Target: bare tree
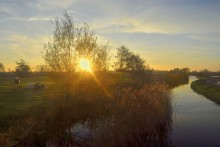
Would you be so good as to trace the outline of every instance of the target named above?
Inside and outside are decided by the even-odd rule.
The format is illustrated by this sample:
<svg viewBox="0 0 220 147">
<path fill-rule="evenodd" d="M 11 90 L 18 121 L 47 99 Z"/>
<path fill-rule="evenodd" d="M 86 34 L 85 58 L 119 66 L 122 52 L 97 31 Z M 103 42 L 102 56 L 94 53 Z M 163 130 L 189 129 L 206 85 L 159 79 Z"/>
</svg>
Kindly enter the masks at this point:
<svg viewBox="0 0 220 147">
<path fill-rule="evenodd" d="M 77 56 L 80 58 L 84 58 L 91 59 L 93 58 L 95 54 L 95 50 L 97 49 L 98 45 L 97 41 L 97 37 L 95 35 L 94 31 L 91 30 L 89 25 L 85 23 L 83 27 L 79 29 L 81 31 L 78 34 L 76 41 L 76 46 Z"/>
<path fill-rule="evenodd" d="M 92 66 L 94 71 L 104 71 L 108 70 L 109 66 L 109 62 L 110 58 L 109 53 L 110 49 L 108 45 L 108 43 L 104 44 L 98 43 L 98 40 L 94 32 L 94 31 L 91 30 L 89 25 L 85 23 L 83 27 L 81 29 L 82 32 L 80 32 L 78 37 L 76 41 L 76 46 L 77 56 L 80 58 L 84 58 L 88 59 L 92 61 Z"/>
<path fill-rule="evenodd" d="M 55 26 L 55 30 L 53 34 L 53 38 L 51 38 L 47 44 L 44 44 L 44 49 L 42 53 L 44 59 L 51 69 L 56 72 L 68 72 L 68 73 L 76 71 L 79 63 L 79 59 L 82 58 L 86 58 L 92 62 L 94 61 L 93 67 L 97 70 L 102 69 L 104 69 L 103 66 L 107 66 L 109 60 L 106 60 L 109 58 L 108 49 L 108 44 L 104 45 L 104 46 L 99 44 L 97 40 L 97 38 L 93 30 L 91 30 L 89 25 L 85 23 L 82 27 L 80 27 L 74 22 L 72 17 L 66 12 L 64 14 L 64 18 L 60 19 L 60 21 L 57 17 L 54 22 Z M 106 61 L 99 62 L 100 64 L 97 64 L 97 61 L 102 59 Z M 101 63 L 107 65 L 101 65 L 102 68 L 98 67 L 95 66 L 98 65 L 99 67 Z M 101 59 L 100 56 L 104 56 Z"/>
<path fill-rule="evenodd" d="M 53 34 L 53 38 L 49 40 L 48 44 L 44 44 L 43 57 L 47 64 L 51 67 L 53 71 L 60 72 L 68 72 L 75 71 L 76 60 L 75 55 L 75 41 L 78 35 L 79 30 L 76 26 L 71 16 L 69 16 L 67 12 L 65 13 L 64 14 L 64 19 L 59 20 L 57 17 L 54 22 L 51 22 L 55 24 L 55 30 Z"/>
<path fill-rule="evenodd" d="M 109 54 L 110 50 L 108 44 L 104 45 L 100 45 L 97 50 L 96 49 L 95 55 L 93 59 L 93 66 L 94 64 L 93 69 L 96 71 L 107 71 L 109 69 L 110 63 L 109 65 L 110 58 Z"/>
</svg>

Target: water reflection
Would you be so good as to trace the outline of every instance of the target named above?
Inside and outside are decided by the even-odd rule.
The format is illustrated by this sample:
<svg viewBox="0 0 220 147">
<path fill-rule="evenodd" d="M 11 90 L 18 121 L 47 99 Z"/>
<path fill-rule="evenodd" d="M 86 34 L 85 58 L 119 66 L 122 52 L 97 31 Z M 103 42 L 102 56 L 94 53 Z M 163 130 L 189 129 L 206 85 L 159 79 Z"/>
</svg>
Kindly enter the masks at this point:
<svg viewBox="0 0 220 147">
<path fill-rule="evenodd" d="M 220 136 L 220 107 L 211 101 L 200 95 L 196 93 L 191 89 L 190 85 L 192 81 L 197 79 L 194 77 L 190 77 L 190 81 L 188 85 L 183 86 L 173 89 L 174 96 L 173 101 L 173 108 L 174 112 L 173 117 L 173 132 L 171 136 L 174 146 L 220 146 L 220 141 L 218 136 Z"/>
</svg>

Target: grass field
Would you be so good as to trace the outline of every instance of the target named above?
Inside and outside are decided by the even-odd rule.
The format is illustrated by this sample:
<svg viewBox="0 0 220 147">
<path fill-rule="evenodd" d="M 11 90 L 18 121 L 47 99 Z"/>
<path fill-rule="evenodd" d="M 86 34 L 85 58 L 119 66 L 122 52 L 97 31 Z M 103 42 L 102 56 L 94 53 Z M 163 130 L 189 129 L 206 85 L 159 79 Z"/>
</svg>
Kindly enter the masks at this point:
<svg viewBox="0 0 220 147">
<path fill-rule="evenodd" d="M 24 116 L 28 115 L 32 115 L 39 112 L 43 108 L 47 106 L 48 100 L 46 96 L 45 97 L 45 93 L 49 91 L 49 90 L 36 91 L 29 89 L 24 88 L 26 87 L 28 83 L 40 82 L 48 85 L 52 83 L 51 82 L 48 77 L 40 76 L 33 76 L 26 78 L 21 78 L 21 82 L 19 86 L 20 87 L 16 87 L 14 83 L 14 76 L 12 75 L 2 75 L 0 78 L 0 122 L 1 126 L 0 128 L 2 129 L 9 126 L 10 124 L 9 122 L 13 123 L 13 120 L 18 118 L 22 118 Z"/>
<path fill-rule="evenodd" d="M 110 73 L 97 73 L 93 75 L 86 73 L 75 74 L 68 78 L 62 75 L 56 76 L 41 75 L 33 74 L 21 79 L 21 84 L 18 88 L 13 83 L 14 78 L 13 74 L 0 75 L 0 122 L 1 126 L 0 139 L 0 144 L 11 146 L 46 146 L 47 142 L 60 146 L 76 145 L 102 146 L 107 144 L 109 146 L 125 146 L 130 145 L 139 146 L 148 143 L 148 145 L 160 145 L 167 146 L 167 133 L 169 133 L 171 122 L 171 104 L 169 87 L 176 86 L 179 80 L 179 85 L 185 83 L 187 80 L 186 76 L 176 75 L 171 75 L 167 74 L 162 77 L 157 75 L 148 75 L 144 77 L 134 77 L 130 74 L 124 73 L 108 72 Z M 79 136 L 73 136 L 70 130 L 79 124 L 81 124 L 94 132 L 94 136 L 87 138 L 87 141 L 77 139 Z M 47 85 L 47 89 L 36 91 L 25 88 L 27 83 L 39 82 Z"/>
</svg>

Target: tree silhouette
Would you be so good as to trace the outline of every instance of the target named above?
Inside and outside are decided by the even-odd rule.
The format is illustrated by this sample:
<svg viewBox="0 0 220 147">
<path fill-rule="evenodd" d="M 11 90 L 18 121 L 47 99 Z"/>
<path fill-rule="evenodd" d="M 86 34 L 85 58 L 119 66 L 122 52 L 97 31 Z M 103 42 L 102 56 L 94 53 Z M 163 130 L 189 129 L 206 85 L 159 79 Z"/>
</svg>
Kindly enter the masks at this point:
<svg viewBox="0 0 220 147">
<path fill-rule="evenodd" d="M 44 49 L 42 53 L 44 59 L 51 69 L 56 72 L 66 72 L 68 73 L 76 71 L 79 65 L 80 58 L 86 58 L 91 61 L 95 70 L 102 70 L 107 69 L 108 64 L 109 60 L 109 51 L 108 53 L 109 48 L 107 43 L 104 45 L 100 45 L 97 40 L 95 33 L 91 30 L 89 25 L 85 23 L 81 28 L 74 22 L 72 17 L 66 12 L 64 14 L 64 18 L 60 19 L 56 18 L 54 22 L 55 26 L 55 31 L 54 29 L 53 37 L 47 42 L 49 43 L 44 44 Z"/>
<path fill-rule="evenodd" d="M 0 64 L 0 72 L 5 72 L 5 68 L 3 64 L 1 62 Z"/>
<path fill-rule="evenodd" d="M 95 54 L 95 58 L 93 58 L 93 69 L 96 71 L 106 71 L 108 70 L 110 65 L 109 64 L 110 58 L 109 53 L 110 49 L 109 49 L 108 45 L 100 45 L 97 49 Z"/>
<path fill-rule="evenodd" d="M 181 69 L 179 68 L 175 68 L 169 71 L 172 73 L 183 73 L 188 74 L 190 72 L 190 68 L 186 67 Z"/>
<path fill-rule="evenodd" d="M 122 71 L 125 70 L 136 71 L 140 71 L 145 69 L 145 64 L 144 66 L 145 61 L 139 56 L 141 55 L 135 54 L 129 49 L 124 46 L 121 46 L 120 48 L 119 46 L 116 57 L 117 58 L 117 62 L 115 62 L 115 66 L 116 70 Z"/>
<path fill-rule="evenodd" d="M 23 72 L 23 73 L 31 71 L 30 70 L 30 66 L 22 59 L 20 59 L 20 62 L 16 62 L 17 66 L 16 68 L 16 72 Z"/>
</svg>

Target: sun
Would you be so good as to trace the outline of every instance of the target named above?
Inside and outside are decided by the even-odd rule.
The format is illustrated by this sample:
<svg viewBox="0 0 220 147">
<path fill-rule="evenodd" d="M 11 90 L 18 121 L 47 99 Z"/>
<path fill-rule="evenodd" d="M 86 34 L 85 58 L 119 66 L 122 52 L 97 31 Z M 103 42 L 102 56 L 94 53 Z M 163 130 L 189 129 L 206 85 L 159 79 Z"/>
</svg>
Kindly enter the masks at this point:
<svg viewBox="0 0 220 147">
<path fill-rule="evenodd" d="M 79 62 L 80 68 L 83 70 L 90 72 L 92 72 L 90 62 L 88 59 L 82 58 L 81 58 Z"/>
</svg>

